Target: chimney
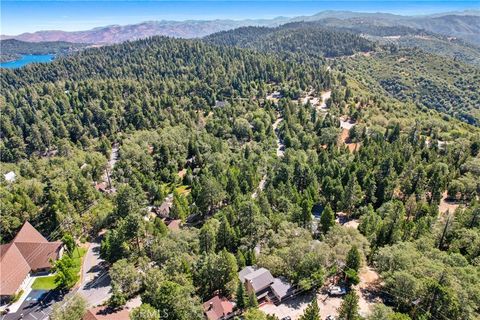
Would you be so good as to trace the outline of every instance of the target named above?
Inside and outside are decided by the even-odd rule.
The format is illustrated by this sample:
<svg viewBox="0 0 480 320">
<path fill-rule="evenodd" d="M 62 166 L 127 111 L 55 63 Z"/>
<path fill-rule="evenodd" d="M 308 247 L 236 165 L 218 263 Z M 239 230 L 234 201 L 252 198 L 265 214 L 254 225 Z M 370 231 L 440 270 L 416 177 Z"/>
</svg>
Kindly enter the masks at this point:
<svg viewBox="0 0 480 320">
<path fill-rule="evenodd" d="M 213 302 L 210 302 L 209 305 L 209 309 L 208 310 L 214 309 L 213 308 Z"/>
</svg>

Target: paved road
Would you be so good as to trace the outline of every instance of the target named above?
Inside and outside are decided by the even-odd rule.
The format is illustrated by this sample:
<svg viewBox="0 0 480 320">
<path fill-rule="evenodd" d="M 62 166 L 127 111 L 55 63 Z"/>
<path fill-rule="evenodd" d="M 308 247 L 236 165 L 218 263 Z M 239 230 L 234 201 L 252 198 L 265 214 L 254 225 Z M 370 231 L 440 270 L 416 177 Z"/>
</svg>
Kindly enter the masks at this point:
<svg viewBox="0 0 480 320">
<path fill-rule="evenodd" d="M 95 306 L 101 304 L 107 300 L 108 300 L 111 294 L 110 278 L 108 274 L 108 269 L 106 268 L 106 264 L 104 260 L 100 258 L 100 239 L 95 240 L 97 241 L 91 243 L 84 259 L 82 273 L 82 282 L 78 291 L 82 295 L 85 297 L 90 306 Z"/>
<path fill-rule="evenodd" d="M 51 313 L 52 305 L 56 302 L 61 300 L 62 296 L 60 292 L 56 290 L 47 291 L 45 290 L 32 290 L 20 307 L 16 313 L 11 313 L 6 315 L 1 318 L 3 320 L 46 320 Z"/>
</svg>

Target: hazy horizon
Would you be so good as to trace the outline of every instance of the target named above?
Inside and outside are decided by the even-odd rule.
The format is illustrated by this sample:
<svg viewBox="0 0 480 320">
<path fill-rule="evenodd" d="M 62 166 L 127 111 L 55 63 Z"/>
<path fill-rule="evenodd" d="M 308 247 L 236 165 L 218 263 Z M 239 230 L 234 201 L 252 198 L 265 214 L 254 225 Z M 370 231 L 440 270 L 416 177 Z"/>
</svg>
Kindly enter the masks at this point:
<svg viewBox="0 0 480 320">
<path fill-rule="evenodd" d="M 290 17 L 305 15 L 312 15 L 322 11 L 331 10 L 335 11 L 374 12 L 388 13 L 404 15 L 424 15 L 454 11 L 475 10 L 479 9 L 478 1 L 339 1 L 335 2 L 319 1 L 230 1 L 83 1 L 1 1 L 1 35 L 17 35 L 22 33 L 48 30 L 79 31 L 111 25 L 120 25 L 135 24 L 147 21 L 176 20 L 174 21 L 229 19 L 235 20 L 254 19 L 270 19 L 281 16 Z"/>
</svg>

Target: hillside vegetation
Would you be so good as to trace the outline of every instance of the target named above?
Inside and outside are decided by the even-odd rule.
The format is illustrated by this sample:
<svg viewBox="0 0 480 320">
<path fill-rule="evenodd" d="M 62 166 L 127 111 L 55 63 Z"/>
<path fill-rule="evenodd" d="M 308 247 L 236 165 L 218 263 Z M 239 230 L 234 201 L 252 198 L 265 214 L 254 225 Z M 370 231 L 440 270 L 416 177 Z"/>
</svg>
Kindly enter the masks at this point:
<svg viewBox="0 0 480 320">
<path fill-rule="evenodd" d="M 345 60 L 349 73 L 361 82 L 368 83 L 372 87 L 381 87 L 385 92 L 399 100 L 404 101 L 409 100 L 431 109 L 450 115 L 468 123 L 479 126 L 480 93 L 479 89 L 480 77 L 480 69 L 466 64 L 423 52 L 419 50 L 395 50 L 391 52 L 382 52 L 370 57 L 359 57 L 349 60 Z"/>
<path fill-rule="evenodd" d="M 300 22 L 286 24 L 276 28 L 256 27 L 247 27 L 241 28 L 231 31 L 220 32 L 206 37 L 205 40 L 210 43 L 255 49 L 264 52 L 293 52 L 306 54 L 312 56 L 334 57 L 347 55 L 351 55 L 357 52 L 365 52 L 373 50 L 375 46 L 373 43 L 357 35 L 351 33 L 321 28 L 321 25 L 317 23 L 306 23 Z"/>
<path fill-rule="evenodd" d="M 380 47 L 354 33 L 326 30 L 308 22 L 276 28 L 244 28 L 198 40 L 186 40 L 157 37 L 86 50 L 40 65 L 32 65 L 16 70 L 0 70 L 2 90 L 0 126 L 2 173 L 16 172 L 16 181 L 0 181 L 2 244 L 11 240 L 24 221 L 28 220 L 52 240 L 70 235 L 75 239 L 95 238 L 104 229 L 100 252 L 109 269 L 113 294 L 105 304 L 116 309 L 140 294 L 143 305 L 133 313 L 166 314 L 169 320 L 204 320 L 202 304 L 218 294 L 233 300 L 246 320 L 277 320 L 259 311 L 256 296 L 246 294 L 244 285 L 238 281 L 238 271 L 248 265 L 268 268 L 274 276 L 286 279 L 296 289 L 315 295 L 323 287 L 337 280 L 349 291 L 339 309 L 340 319 L 360 319 L 359 299 L 376 301 L 365 314 L 368 320 L 400 319 L 405 320 L 476 320 L 480 315 L 480 181 L 480 129 L 472 124 L 478 124 L 478 68 L 417 50 Z M 380 275 L 379 284 L 365 292 L 358 287 L 362 270 L 367 266 Z M 305 314 L 318 319 L 316 298 Z M 118 160 L 113 168 L 108 161 L 118 147 Z M 175 229 L 165 224 L 174 219 L 181 225 Z M 320 106 L 307 97 L 326 98 Z M 168 213 L 155 214 L 171 201 Z M 458 209 L 444 210 L 448 202 Z M 114 188 L 100 188 L 109 181 Z"/>
<path fill-rule="evenodd" d="M 166 117 L 161 112 L 178 103 L 192 110 L 208 109 L 215 104 L 215 100 L 238 97 L 263 97 L 267 92 L 267 83 L 290 83 L 302 89 L 312 86 L 320 90 L 327 86 L 330 78 L 325 71 L 321 71 L 322 61 L 312 61 L 308 63 L 282 61 L 276 57 L 228 47 L 213 47 L 198 41 L 178 40 L 159 37 L 97 49 L 89 49 L 68 57 L 58 59 L 50 64 L 34 65 L 15 70 L 2 70 L 2 83 L 4 90 L 1 133 L 3 139 L 2 156 L 3 161 L 15 161 L 29 154 L 46 151 L 62 138 L 67 138 L 75 143 L 105 135 L 111 137 L 118 131 L 154 128 Z"/>
</svg>

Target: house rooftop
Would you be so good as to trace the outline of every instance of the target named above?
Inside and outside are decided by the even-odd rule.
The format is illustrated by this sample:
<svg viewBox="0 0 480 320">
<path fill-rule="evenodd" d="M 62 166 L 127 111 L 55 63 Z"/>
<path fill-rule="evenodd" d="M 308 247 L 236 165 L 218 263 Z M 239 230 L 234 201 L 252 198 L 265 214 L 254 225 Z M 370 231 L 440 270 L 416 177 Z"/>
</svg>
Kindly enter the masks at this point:
<svg viewBox="0 0 480 320">
<path fill-rule="evenodd" d="M 12 242 L 40 243 L 48 243 L 48 240 L 42 235 L 27 221 L 26 221 Z"/>
<path fill-rule="evenodd" d="M 182 221 L 181 219 L 175 219 L 166 222 L 168 229 L 174 231 L 180 230 L 180 228 Z"/>
<path fill-rule="evenodd" d="M 30 267 L 14 243 L 11 243 L 0 246 L 0 296 L 11 296 L 16 293 L 18 289 L 31 270 Z"/>
<path fill-rule="evenodd" d="M 257 292 L 269 286 L 269 285 L 273 283 L 274 279 L 269 270 L 268 270 L 264 268 L 260 268 L 258 269 L 245 275 L 244 277 L 245 281 L 247 281 L 251 284 L 253 289 Z"/>
<path fill-rule="evenodd" d="M 224 298 L 221 298 L 217 295 L 203 304 L 203 309 L 206 316 L 208 320 L 217 320 L 233 312 L 234 305 L 228 300 Z"/>
<path fill-rule="evenodd" d="M 57 241 L 55 242 L 38 243 L 16 242 L 12 243 L 16 246 L 23 256 L 32 270 L 36 270 L 43 269 L 51 267 L 51 260 L 55 260 L 59 249 L 62 245 L 63 242 Z"/>
<path fill-rule="evenodd" d="M 85 315 L 83 316 L 82 320 L 130 320 L 129 314 L 129 310 L 125 308 L 118 310 L 113 310 L 105 306 L 102 306 L 90 309 L 89 309 Z"/>
<path fill-rule="evenodd" d="M 251 273 L 255 271 L 255 267 L 254 269 L 252 266 L 248 266 L 244 268 L 239 272 L 239 278 L 242 283 L 246 282 L 245 281 L 245 277 L 246 275 Z"/>
<path fill-rule="evenodd" d="M 224 107 L 229 106 L 229 105 L 228 101 L 222 100 L 223 101 L 216 100 L 215 103 L 215 107 L 219 108 L 223 108 Z"/>
<path fill-rule="evenodd" d="M 293 289 L 290 283 L 289 284 L 286 280 L 279 278 L 275 278 L 273 282 L 270 287 L 274 293 L 280 300 L 290 295 Z"/>
<path fill-rule="evenodd" d="M 28 274 L 33 270 L 46 269 L 51 267 L 51 260 L 55 260 L 62 245 L 62 242 L 48 242 L 29 222 L 25 222 L 19 232 L 11 243 L 0 246 L 0 295 L 12 295 L 16 292 Z"/>
</svg>

